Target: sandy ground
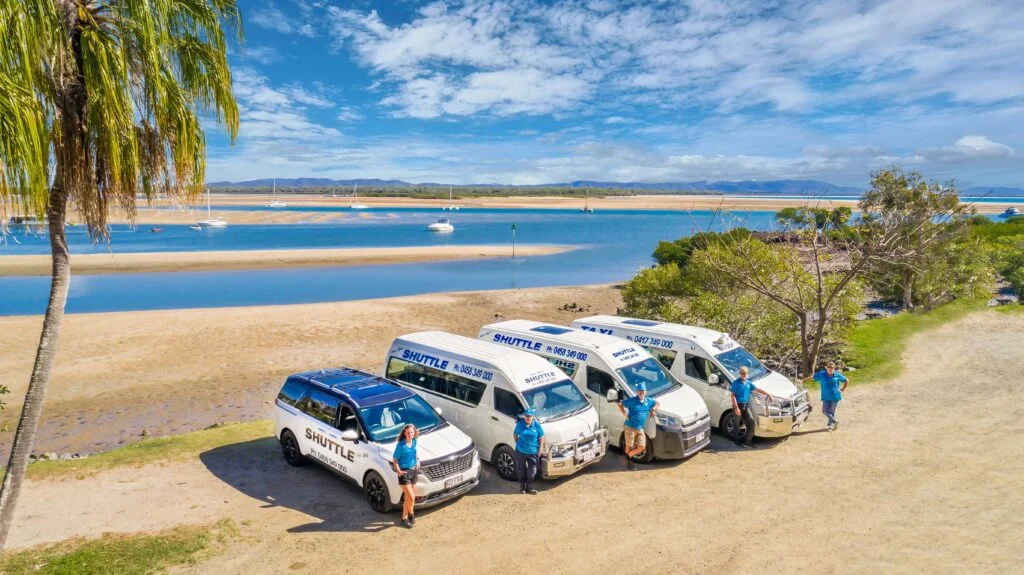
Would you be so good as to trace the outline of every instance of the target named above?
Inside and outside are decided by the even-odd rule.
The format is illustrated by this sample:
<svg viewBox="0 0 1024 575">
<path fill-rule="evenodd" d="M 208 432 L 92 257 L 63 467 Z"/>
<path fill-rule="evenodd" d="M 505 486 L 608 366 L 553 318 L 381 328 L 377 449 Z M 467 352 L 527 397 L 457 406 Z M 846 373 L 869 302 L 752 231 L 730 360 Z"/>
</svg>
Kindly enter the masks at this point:
<svg viewBox="0 0 1024 575">
<path fill-rule="evenodd" d="M 614 313 L 620 303 L 618 291 L 610 287 L 550 288 L 426 295 L 400 298 L 304 305 L 68 315 L 35 447 L 36 452 L 96 452 L 137 438 L 143 430 L 155 436 L 201 429 L 219 421 L 241 421 L 266 418 L 268 405 L 284 378 L 291 373 L 328 366 L 347 365 L 378 371 L 392 339 L 407 332 L 437 329 L 474 336 L 481 326 L 498 318 L 529 317 L 566 323 L 582 315 L 558 309 L 575 302 L 594 313 Z M 39 335 L 42 316 L 0 317 L 0 381 L 11 388 L 6 415 L 15 422 L 21 406 L 12 400 L 24 396 Z M 12 436 L 0 433 L 0 456 L 6 457 Z"/>
<path fill-rule="evenodd" d="M 96 254 L 75 254 L 70 257 L 75 274 L 103 274 L 254 269 L 369 265 L 483 258 L 512 257 L 512 246 L 417 246 L 413 247 L 230 251 Z M 13 255 L 0 258 L 0 276 L 49 275 L 51 266 L 51 256 Z M 525 246 L 516 247 L 517 256 L 547 255 L 572 249 L 560 246 Z"/>
<path fill-rule="evenodd" d="M 906 375 L 891 383 L 852 388 L 840 408 L 841 430 L 822 432 L 820 412 L 815 411 L 808 428 L 784 442 L 761 442 L 755 450 L 738 450 L 717 436 L 709 450 L 686 462 L 657 463 L 634 473 L 624 471 L 622 456 L 614 453 L 582 476 L 544 484 L 538 497 L 513 494 L 514 486 L 495 477 L 489 466 L 481 487 L 459 501 L 420 514 L 413 532 L 392 526 L 396 517 L 371 513 L 358 490 L 315 467 L 288 468 L 271 439 L 213 449 L 191 462 L 112 471 L 90 478 L 27 483 L 9 540 L 13 548 L 106 531 L 136 531 L 231 517 L 241 525 L 243 536 L 220 555 L 179 572 L 206 573 L 513 573 L 541 570 L 548 573 L 1020 573 L 1024 568 L 1019 536 L 1024 530 L 1024 495 L 1018 487 L 1024 464 L 1019 452 L 1024 416 L 1014 380 L 1024 369 L 1024 355 L 1019 352 L 1024 323 L 1019 315 L 982 312 L 913 339 L 905 355 Z"/>
</svg>

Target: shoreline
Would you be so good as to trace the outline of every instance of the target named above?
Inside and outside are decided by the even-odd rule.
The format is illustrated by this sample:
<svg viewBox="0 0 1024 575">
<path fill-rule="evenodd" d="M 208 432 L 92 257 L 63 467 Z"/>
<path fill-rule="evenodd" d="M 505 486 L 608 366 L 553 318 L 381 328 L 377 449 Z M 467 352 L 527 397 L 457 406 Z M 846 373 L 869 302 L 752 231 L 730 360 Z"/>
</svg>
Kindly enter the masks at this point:
<svg viewBox="0 0 1024 575">
<path fill-rule="evenodd" d="M 507 245 L 460 245 L 456 246 L 424 246 L 373 248 L 308 249 L 296 250 L 261 250 L 121 253 L 109 254 L 71 254 L 71 264 L 75 274 L 84 275 L 128 274 L 135 273 L 217 271 L 317 267 L 341 267 L 511 257 L 512 247 Z M 44 276 L 50 273 L 51 261 L 49 255 L 0 255 L 0 277 Z M 516 256 L 537 256 L 554 254 L 576 249 L 572 246 L 550 246 L 520 245 L 516 247 Z"/>
</svg>

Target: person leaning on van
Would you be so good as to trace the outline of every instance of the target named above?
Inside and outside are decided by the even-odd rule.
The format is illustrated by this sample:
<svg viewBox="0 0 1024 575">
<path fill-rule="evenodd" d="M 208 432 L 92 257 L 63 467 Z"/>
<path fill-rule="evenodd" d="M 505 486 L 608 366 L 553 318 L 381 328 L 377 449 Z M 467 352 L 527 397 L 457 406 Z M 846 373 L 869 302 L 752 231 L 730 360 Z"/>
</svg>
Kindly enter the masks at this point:
<svg viewBox="0 0 1024 575">
<path fill-rule="evenodd" d="M 752 393 L 760 394 L 770 398 L 775 398 L 771 394 L 756 387 L 748 378 L 749 369 L 743 365 L 739 370 L 739 377 L 731 383 L 732 400 L 734 413 L 742 418 L 745 425 L 745 434 L 741 437 L 732 438 L 736 444 L 750 447 L 755 433 L 756 425 L 756 420 L 749 405 Z"/>
<path fill-rule="evenodd" d="M 658 401 L 647 397 L 645 384 L 640 383 L 635 386 L 636 395 L 618 403 L 619 410 L 626 419 L 624 426 L 625 441 L 623 447 L 627 460 L 627 469 L 632 470 L 636 469 L 633 457 L 645 451 L 646 447 L 646 436 L 644 430 L 648 417 L 654 414 L 659 406 Z"/>
<path fill-rule="evenodd" d="M 393 458 L 392 465 L 397 473 L 400 487 L 404 493 L 402 516 L 402 524 L 407 528 L 412 528 L 415 522 L 414 512 L 415 494 L 415 485 L 420 466 L 417 450 L 417 440 L 419 433 L 415 425 L 407 424 L 402 430 L 397 442 Z"/>
<path fill-rule="evenodd" d="M 518 421 L 513 432 L 515 441 L 516 460 L 521 493 L 534 495 L 538 492 L 531 487 L 531 483 L 536 476 L 538 471 L 540 455 L 543 451 L 544 433 L 543 429 L 535 417 L 535 409 L 528 408 L 523 411 L 523 418 Z"/>
</svg>

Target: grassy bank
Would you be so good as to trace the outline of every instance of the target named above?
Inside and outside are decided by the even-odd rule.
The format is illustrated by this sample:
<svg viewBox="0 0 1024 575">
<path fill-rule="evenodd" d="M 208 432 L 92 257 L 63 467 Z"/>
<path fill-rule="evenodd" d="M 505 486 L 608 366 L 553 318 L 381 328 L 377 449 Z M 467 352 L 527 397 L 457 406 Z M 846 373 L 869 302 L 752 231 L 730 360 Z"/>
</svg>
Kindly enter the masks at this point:
<svg viewBox="0 0 1024 575">
<path fill-rule="evenodd" d="M 43 479 L 68 476 L 85 477 L 118 466 L 140 466 L 153 463 L 194 458 L 204 451 L 228 444 L 240 443 L 273 435 L 273 427 L 269 420 L 223 425 L 204 430 L 179 435 L 142 440 L 113 450 L 77 460 L 46 460 L 37 462 L 29 466 L 28 477 L 35 479 Z"/>
<path fill-rule="evenodd" d="M 196 563 L 237 532 L 231 521 L 226 520 L 210 526 L 180 527 L 152 534 L 118 535 L 106 534 L 95 540 L 75 539 L 51 545 L 5 554 L 0 559 L 0 573 L 7 575 L 33 574 L 54 575 L 100 575 L 141 575 L 165 570 L 172 566 Z"/>
</svg>

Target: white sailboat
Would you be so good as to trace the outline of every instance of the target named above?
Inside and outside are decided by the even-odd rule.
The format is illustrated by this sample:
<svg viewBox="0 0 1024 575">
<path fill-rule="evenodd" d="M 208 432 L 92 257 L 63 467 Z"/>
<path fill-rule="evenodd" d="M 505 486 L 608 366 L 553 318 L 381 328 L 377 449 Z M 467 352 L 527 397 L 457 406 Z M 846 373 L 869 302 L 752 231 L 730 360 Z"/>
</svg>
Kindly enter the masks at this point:
<svg viewBox="0 0 1024 575">
<path fill-rule="evenodd" d="M 272 208 L 280 208 L 287 207 L 287 203 L 277 200 L 276 199 L 276 177 L 273 181 L 273 189 L 272 194 L 274 199 L 270 202 L 264 203 L 265 207 Z"/>
<path fill-rule="evenodd" d="M 354 185 L 352 197 L 352 202 L 350 205 L 350 209 L 366 209 L 369 207 L 364 204 L 356 202 L 358 183 L 357 185 L 357 181 Z"/>
<path fill-rule="evenodd" d="M 589 190 L 586 194 L 586 197 L 585 206 L 579 210 L 582 212 L 585 213 L 593 213 L 593 209 L 589 207 Z"/>
<path fill-rule="evenodd" d="M 222 228 L 227 227 L 228 224 L 225 220 L 217 218 L 212 218 L 211 212 L 210 195 L 208 187 L 206 190 L 207 200 L 207 205 L 208 219 L 199 221 L 193 228 Z"/>
<path fill-rule="evenodd" d="M 459 206 L 452 204 L 453 199 L 452 194 L 452 187 L 450 184 L 449 189 L 449 205 L 443 208 L 444 211 L 455 211 L 459 210 Z"/>
<path fill-rule="evenodd" d="M 437 232 L 444 233 L 453 232 L 455 228 L 451 223 L 449 219 L 445 218 L 440 218 L 435 223 L 428 225 L 428 230 L 433 232 Z"/>
</svg>

